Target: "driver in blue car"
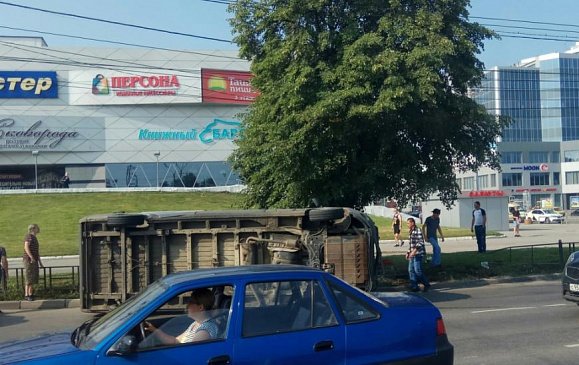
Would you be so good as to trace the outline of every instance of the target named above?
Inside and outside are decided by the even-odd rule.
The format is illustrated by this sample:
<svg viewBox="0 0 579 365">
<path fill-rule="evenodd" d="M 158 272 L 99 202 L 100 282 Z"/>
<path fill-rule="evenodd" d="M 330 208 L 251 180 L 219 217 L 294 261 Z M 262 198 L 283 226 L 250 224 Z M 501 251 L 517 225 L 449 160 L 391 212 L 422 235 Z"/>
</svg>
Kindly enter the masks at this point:
<svg viewBox="0 0 579 365">
<path fill-rule="evenodd" d="M 187 315 L 195 321 L 182 333 L 175 337 L 166 333 L 149 322 L 145 322 L 145 329 L 151 332 L 162 342 L 166 344 L 172 344 L 187 343 L 208 340 L 217 338 L 218 332 L 218 325 L 209 317 L 208 312 L 211 309 L 214 302 L 214 296 L 211 290 L 203 288 L 193 291 L 187 303 Z"/>
</svg>

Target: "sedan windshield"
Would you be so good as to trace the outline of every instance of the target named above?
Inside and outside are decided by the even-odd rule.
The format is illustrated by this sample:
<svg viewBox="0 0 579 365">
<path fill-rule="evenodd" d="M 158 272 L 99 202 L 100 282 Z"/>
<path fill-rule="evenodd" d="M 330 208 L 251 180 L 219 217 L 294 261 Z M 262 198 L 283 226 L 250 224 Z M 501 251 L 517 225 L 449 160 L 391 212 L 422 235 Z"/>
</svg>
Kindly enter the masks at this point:
<svg viewBox="0 0 579 365">
<path fill-rule="evenodd" d="M 142 292 L 131 298 L 120 306 L 116 308 L 85 328 L 80 328 L 76 331 L 85 331 L 87 332 L 78 345 L 79 348 L 86 349 L 91 349 L 106 338 L 120 326 L 124 324 L 132 316 L 139 311 L 149 303 L 163 293 L 168 288 L 162 281 L 157 281 L 149 286 Z"/>
</svg>

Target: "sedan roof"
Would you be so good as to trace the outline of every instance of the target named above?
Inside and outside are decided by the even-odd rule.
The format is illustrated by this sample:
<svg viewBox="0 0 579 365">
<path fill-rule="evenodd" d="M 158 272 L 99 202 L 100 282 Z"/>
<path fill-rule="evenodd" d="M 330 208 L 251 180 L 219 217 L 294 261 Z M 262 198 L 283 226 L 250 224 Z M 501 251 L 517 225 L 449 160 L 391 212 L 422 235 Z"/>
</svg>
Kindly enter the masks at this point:
<svg viewBox="0 0 579 365">
<path fill-rule="evenodd" d="M 236 276 L 240 276 L 266 274 L 283 272 L 286 273 L 323 273 L 323 271 L 319 269 L 300 265 L 289 265 L 270 264 L 266 265 L 253 265 L 222 267 L 198 269 L 173 273 L 161 278 L 160 280 L 170 285 L 181 283 L 185 281 Z"/>
</svg>

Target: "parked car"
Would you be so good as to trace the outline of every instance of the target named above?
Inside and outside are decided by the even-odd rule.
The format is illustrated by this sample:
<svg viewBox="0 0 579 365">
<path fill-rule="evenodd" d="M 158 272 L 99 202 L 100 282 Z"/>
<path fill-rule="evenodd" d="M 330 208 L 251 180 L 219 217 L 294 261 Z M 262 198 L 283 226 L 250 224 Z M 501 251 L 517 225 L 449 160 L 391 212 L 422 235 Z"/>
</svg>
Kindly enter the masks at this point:
<svg viewBox="0 0 579 365">
<path fill-rule="evenodd" d="M 401 212 L 403 213 L 416 218 L 420 218 L 421 213 L 422 212 L 417 210 L 413 210 L 411 211 Z"/>
<path fill-rule="evenodd" d="M 577 303 L 579 306 L 579 251 L 570 254 L 564 268 L 562 278 L 562 288 L 563 298 L 569 301 Z"/>
<path fill-rule="evenodd" d="M 530 218 L 533 222 L 546 223 L 561 223 L 564 221 L 564 217 L 561 215 L 556 213 L 552 210 L 540 209 L 533 209 L 527 213 L 527 218 Z"/>
<path fill-rule="evenodd" d="M 579 209 L 574 209 L 576 210 L 571 211 L 570 215 L 573 216 L 579 216 Z"/>
<path fill-rule="evenodd" d="M 407 293 L 365 293 L 333 275 L 319 269 L 295 265 L 247 265 L 179 272 L 165 276 L 105 315 L 86 322 L 70 334 L 56 334 L 0 345 L 0 363 L 69 364 L 231 364 L 371 364 L 383 363 L 453 364 L 454 350 L 448 339 L 440 311 L 428 300 L 418 295 Z M 213 335 L 204 341 L 166 345 L 165 335 L 174 338 L 193 322 L 182 313 L 191 291 L 212 289 L 215 304 L 202 323 L 213 321 Z M 147 328 L 158 328 L 149 335 Z M 160 328 L 162 336 L 155 335 Z"/>
<path fill-rule="evenodd" d="M 561 215 L 561 216 L 565 217 L 566 213 L 561 207 L 553 207 L 553 211 L 557 214 Z"/>
</svg>

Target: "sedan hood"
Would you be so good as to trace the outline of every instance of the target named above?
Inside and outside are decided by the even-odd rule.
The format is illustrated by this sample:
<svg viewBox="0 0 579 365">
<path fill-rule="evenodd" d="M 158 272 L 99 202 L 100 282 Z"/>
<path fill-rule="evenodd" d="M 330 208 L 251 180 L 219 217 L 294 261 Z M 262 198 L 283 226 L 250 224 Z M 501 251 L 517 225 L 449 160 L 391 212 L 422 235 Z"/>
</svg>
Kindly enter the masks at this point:
<svg viewBox="0 0 579 365">
<path fill-rule="evenodd" d="M 378 299 L 383 302 L 389 307 L 428 307 L 432 307 L 432 304 L 427 300 L 422 297 L 415 295 L 403 293 L 379 292 L 374 292 L 371 294 Z"/>
<path fill-rule="evenodd" d="M 69 353 L 80 352 L 80 350 L 73 346 L 71 342 L 69 333 L 58 333 L 34 338 L 26 340 L 22 340 L 7 342 L 0 344 L 0 364 L 8 364 L 17 362 L 43 358 L 52 356 L 65 354 Z"/>
</svg>

